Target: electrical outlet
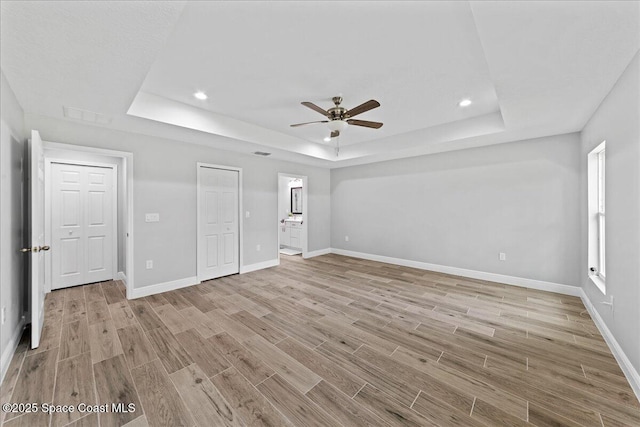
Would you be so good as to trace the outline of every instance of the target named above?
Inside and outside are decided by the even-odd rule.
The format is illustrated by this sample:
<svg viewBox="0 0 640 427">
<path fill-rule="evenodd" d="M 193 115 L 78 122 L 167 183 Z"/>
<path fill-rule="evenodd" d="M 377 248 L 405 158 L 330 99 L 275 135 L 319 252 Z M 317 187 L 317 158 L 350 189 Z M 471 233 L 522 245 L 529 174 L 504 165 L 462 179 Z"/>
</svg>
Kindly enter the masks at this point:
<svg viewBox="0 0 640 427">
<path fill-rule="evenodd" d="M 349 236 L 345 236 L 345 241 L 348 242 L 349 242 Z"/>
<path fill-rule="evenodd" d="M 256 245 L 256 250 L 259 251 L 261 251 L 261 245 L 259 244 Z"/>
<path fill-rule="evenodd" d="M 506 253 L 501 253 L 503 252 L 499 253 L 499 260 L 501 261 L 505 261 L 506 259 Z"/>
<path fill-rule="evenodd" d="M 153 260 L 147 260 L 146 263 L 146 269 L 153 269 Z"/>
<path fill-rule="evenodd" d="M 1 309 L 1 324 L 4 325 L 6 321 L 6 306 L 3 306 Z"/>
</svg>

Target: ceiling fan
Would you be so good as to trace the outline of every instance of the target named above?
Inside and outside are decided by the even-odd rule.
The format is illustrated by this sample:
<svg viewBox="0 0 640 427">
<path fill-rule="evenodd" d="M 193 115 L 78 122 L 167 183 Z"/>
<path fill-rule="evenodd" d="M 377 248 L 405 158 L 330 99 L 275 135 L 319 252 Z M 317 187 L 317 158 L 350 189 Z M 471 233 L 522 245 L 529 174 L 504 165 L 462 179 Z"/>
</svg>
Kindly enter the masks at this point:
<svg viewBox="0 0 640 427">
<path fill-rule="evenodd" d="M 296 127 L 310 124 L 323 123 L 327 123 L 331 133 L 331 139 L 339 136 L 341 131 L 345 129 L 348 125 L 353 125 L 367 127 L 377 129 L 381 127 L 384 123 L 363 120 L 351 119 L 355 116 L 380 106 L 379 102 L 375 100 L 370 100 L 349 110 L 340 106 L 343 99 L 341 96 L 334 96 L 332 100 L 335 106 L 326 110 L 310 102 L 302 102 L 301 104 L 325 116 L 327 120 L 300 123 L 289 125 L 292 127 Z"/>
</svg>

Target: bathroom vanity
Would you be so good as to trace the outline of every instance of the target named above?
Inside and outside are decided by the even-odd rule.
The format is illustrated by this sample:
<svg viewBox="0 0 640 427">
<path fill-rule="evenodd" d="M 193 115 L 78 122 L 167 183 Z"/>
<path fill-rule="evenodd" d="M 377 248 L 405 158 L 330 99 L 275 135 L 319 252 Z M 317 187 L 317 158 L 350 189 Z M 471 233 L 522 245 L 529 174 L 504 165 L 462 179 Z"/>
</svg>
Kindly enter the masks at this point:
<svg viewBox="0 0 640 427">
<path fill-rule="evenodd" d="M 302 250 L 302 219 L 286 219 L 281 222 L 280 229 L 280 245 L 283 246 L 295 249 Z"/>
</svg>

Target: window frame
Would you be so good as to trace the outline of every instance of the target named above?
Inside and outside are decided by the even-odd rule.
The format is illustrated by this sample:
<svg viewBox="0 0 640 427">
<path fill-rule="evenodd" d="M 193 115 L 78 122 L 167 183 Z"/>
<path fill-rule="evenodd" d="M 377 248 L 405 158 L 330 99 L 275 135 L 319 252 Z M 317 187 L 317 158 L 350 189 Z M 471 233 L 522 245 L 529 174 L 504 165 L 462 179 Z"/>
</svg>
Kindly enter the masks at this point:
<svg viewBox="0 0 640 427">
<path fill-rule="evenodd" d="M 588 169 L 587 167 L 588 189 L 589 229 L 588 254 L 589 276 L 596 286 L 606 295 L 606 276 L 607 272 L 606 253 L 606 141 L 602 141 L 599 145 L 592 150 L 588 155 Z"/>
<path fill-rule="evenodd" d="M 596 153 L 597 157 L 597 204 L 598 208 L 597 212 L 598 230 L 598 264 L 597 266 L 598 270 L 597 274 L 602 280 L 606 280 L 606 228 L 605 205 L 605 199 L 606 195 L 605 188 L 605 173 L 606 151 L 604 148 Z"/>
</svg>

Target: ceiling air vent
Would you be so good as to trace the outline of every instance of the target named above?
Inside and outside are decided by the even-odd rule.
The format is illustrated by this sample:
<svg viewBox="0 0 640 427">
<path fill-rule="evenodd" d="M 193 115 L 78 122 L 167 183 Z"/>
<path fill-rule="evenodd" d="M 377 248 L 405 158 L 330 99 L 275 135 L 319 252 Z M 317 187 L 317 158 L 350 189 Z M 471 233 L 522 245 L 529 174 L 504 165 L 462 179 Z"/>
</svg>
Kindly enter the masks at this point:
<svg viewBox="0 0 640 427">
<path fill-rule="evenodd" d="M 271 153 L 267 152 L 257 151 L 253 153 L 253 154 L 261 156 L 266 156 L 264 157 L 271 155 Z"/>
<path fill-rule="evenodd" d="M 73 119 L 80 120 L 93 123 L 104 124 L 108 124 L 111 122 L 111 118 L 103 114 L 98 113 L 73 107 L 63 106 L 64 116 Z"/>
</svg>

